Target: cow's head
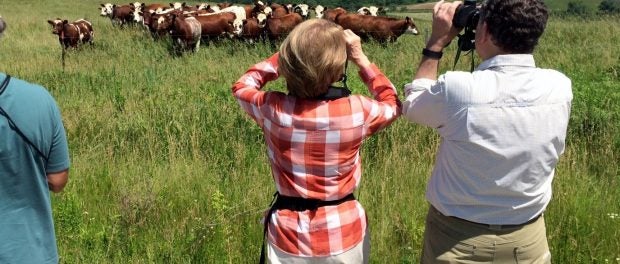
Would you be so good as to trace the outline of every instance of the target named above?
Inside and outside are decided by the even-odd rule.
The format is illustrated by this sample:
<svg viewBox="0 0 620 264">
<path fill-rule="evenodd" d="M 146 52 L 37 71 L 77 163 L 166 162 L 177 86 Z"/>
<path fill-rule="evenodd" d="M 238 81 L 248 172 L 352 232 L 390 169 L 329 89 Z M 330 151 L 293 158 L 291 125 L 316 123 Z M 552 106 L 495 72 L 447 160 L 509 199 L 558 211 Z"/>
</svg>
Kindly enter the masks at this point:
<svg viewBox="0 0 620 264">
<path fill-rule="evenodd" d="M 267 6 L 261 1 L 254 1 L 254 6 L 252 10 L 253 15 L 256 15 L 264 11 L 264 10 Z"/>
<path fill-rule="evenodd" d="M 381 7 L 372 6 L 368 7 L 368 9 L 369 15 L 374 16 L 378 16 L 379 12 L 383 11 L 383 8 Z"/>
<path fill-rule="evenodd" d="M 326 8 L 321 5 L 317 5 L 314 9 L 316 16 L 316 18 L 320 19 L 323 18 L 325 9 Z"/>
<path fill-rule="evenodd" d="M 415 24 L 411 18 L 407 16 L 405 19 L 406 23 L 405 24 L 407 27 L 405 31 L 406 34 L 410 34 L 417 35 L 419 34 L 419 32 Z"/>
<path fill-rule="evenodd" d="M 171 27 L 172 21 L 171 16 L 168 14 L 158 14 L 154 13 L 151 17 L 150 22 L 148 28 L 149 26 L 150 31 L 157 34 L 161 36 L 168 32 L 170 27 Z"/>
<path fill-rule="evenodd" d="M 268 7 L 265 7 L 261 13 L 265 15 L 267 17 L 271 16 L 273 13 L 273 9 L 271 7 L 267 6 Z M 258 16 L 257 17 L 258 19 Z"/>
<path fill-rule="evenodd" d="M 132 20 L 137 23 L 140 23 L 144 24 L 143 22 L 144 20 L 142 8 L 141 7 L 139 8 L 134 8 L 132 12 Z"/>
<path fill-rule="evenodd" d="M 67 20 L 63 20 L 59 18 L 58 18 L 54 20 L 50 20 L 46 21 L 52 26 L 52 33 L 58 35 L 63 31 L 64 25 L 65 24 L 69 23 L 68 22 Z"/>
<path fill-rule="evenodd" d="M 297 13 L 301 15 L 303 19 L 307 19 L 309 15 L 309 6 L 306 4 L 298 4 L 293 7 L 293 12 Z"/>
<path fill-rule="evenodd" d="M 362 8 L 358 9 L 357 13 L 363 15 L 370 15 L 370 11 L 368 7 L 360 7 Z"/>
<path fill-rule="evenodd" d="M 135 10 L 141 10 L 143 5 L 143 3 L 138 2 L 135 2 L 128 4 L 133 7 L 134 7 Z"/>
<path fill-rule="evenodd" d="M 196 5 L 197 10 L 209 10 L 210 8 L 210 4 L 204 3 L 202 4 L 200 4 Z"/>
<path fill-rule="evenodd" d="M 186 5 L 186 4 L 184 1 L 183 3 L 179 2 L 175 2 L 173 3 L 169 3 L 170 7 L 176 10 L 180 10 L 184 8 Z"/>
<path fill-rule="evenodd" d="M 265 27 L 267 20 L 267 15 L 265 13 L 261 13 L 257 15 L 257 21 L 258 27 L 262 29 L 263 28 Z"/>
<path fill-rule="evenodd" d="M 233 29 L 232 30 L 233 35 L 237 36 L 241 36 L 243 32 L 243 21 L 245 20 L 240 19 L 236 19 L 232 22 L 228 22 L 231 23 Z"/>
<path fill-rule="evenodd" d="M 103 16 L 111 16 L 113 11 L 113 7 L 114 5 L 110 3 L 105 3 L 107 4 L 100 4 L 100 15 Z"/>
</svg>

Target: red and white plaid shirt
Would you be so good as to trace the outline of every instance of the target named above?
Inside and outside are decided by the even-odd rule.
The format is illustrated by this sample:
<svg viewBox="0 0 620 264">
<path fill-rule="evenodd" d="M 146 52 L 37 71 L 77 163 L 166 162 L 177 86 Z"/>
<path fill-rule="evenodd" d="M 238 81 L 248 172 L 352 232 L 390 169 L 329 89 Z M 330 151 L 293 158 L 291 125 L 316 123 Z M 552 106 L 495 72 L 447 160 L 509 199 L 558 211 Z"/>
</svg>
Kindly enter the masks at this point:
<svg viewBox="0 0 620 264">
<path fill-rule="evenodd" d="M 253 66 L 234 84 L 232 91 L 243 109 L 257 122 L 264 132 L 272 171 L 277 190 L 281 195 L 324 200 L 338 200 L 352 193 L 358 187 L 361 177 L 361 160 L 359 152 L 363 140 L 393 122 L 401 114 L 401 105 L 394 87 L 374 64 L 358 72 L 376 100 L 359 95 L 354 95 L 330 101 L 301 99 L 278 92 L 265 92 L 260 90 L 267 82 L 278 78 L 278 53 L 266 60 Z M 278 210 L 269 217 L 269 240 L 271 244 L 288 253 L 300 256 L 323 256 L 336 255 L 346 251 L 361 242 L 365 234 L 367 221 L 364 209 L 357 201 L 353 200 L 334 206 L 324 206 L 315 211 L 302 211 Z"/>
</svg>

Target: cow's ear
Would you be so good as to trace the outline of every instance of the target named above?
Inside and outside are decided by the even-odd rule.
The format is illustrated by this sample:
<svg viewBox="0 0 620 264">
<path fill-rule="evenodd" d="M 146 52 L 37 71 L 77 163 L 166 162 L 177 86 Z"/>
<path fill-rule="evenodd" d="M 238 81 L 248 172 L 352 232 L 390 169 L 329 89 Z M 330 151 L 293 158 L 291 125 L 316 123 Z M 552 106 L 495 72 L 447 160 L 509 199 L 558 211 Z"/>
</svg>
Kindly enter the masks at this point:
<svg viewBox="0 0 620 264">
<path fill-rule="evenodd" d="M 105 5 L 104 4 L 100 4 L 101 7 L 105 7 Z"/>
<path fill-rule="evenodd" d="M 174 7 L 174 4 L 173 3 L 169 3 L 170 8 L 171 7 Z"/>
<path fill-rule="evenodd" d="M 182 5 L 182 7 L 186 7 L 186 2 L 183 2 Z"/>
<path fill-rule="evenodd" d="M 143 8 L 147 5 L 144 3 L 142 3 L 141 6 Z"/>
<path fill-rule="evenodd" d="M 408 15 L 406 18 L 406 21 L 411 21 L 411 19 Z"/>
<path fill-rule="evenodd" d="M 63 20 L 63 24 L 68 24 L 68 20 Z"/>
<path fill-rule="evenodd" d="M 51 20 L 47 20 L 48 23 L 52 25 L 56 24 Z"/>
<path fill-rule="evenodd" d="M 243 25 L 246 25 L 248 21 L 249 20 L 244 20 L 242 21 Z"/>
<path fill-rule="evenodd" d="M 114 4 L 113 3 L 112 8 L 116 8 L 117 6 L 118 5 Z"/>
</svg>

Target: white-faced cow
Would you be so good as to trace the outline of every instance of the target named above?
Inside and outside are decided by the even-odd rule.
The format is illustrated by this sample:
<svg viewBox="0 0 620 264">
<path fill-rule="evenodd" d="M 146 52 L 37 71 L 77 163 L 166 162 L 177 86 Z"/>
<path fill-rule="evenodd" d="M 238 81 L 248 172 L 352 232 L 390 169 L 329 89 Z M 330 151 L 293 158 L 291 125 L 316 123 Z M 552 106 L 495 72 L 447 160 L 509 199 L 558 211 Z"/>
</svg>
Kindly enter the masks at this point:
<svg viewBox="0 0 620 264">
<path fill-rule="evenodd" d="M 110 18 L 112 17 L 113 5 L 114 4 L 108 3 L 104 4 L 100 4 L 100 14 L 101 16 L 105 16 Z"/>
<path fill-rule="evenodd" d="M 321 5 L 318 5 L 314 7 L 315 16 L 318 20 L 319 19 L 323 18 L 325 9 L 325 7 Z"/>
<path fill-rule="evenodd" d="M 142 9 L 144 4 L 139 2 L 133 2 L 135 3 L 130 3 L 130 7 L 131 5 L 134 9 L 134 11 L 132 13 L 132 22 L 143 24 L 143 19 L 142 15 L 139 15 L 142 13 Z"/>
<path fill-rule="evenodd" d="M 378 16 L 378 13 L 382 11 L 383 11 L 383 7 L 370 6 L 368 7 L 362 7 L 357 11 L 359 15 L 360 14 L 363 15 Z"/>
<path fill-rule="evenodd" d="M 141 11 L 139 11 L 138 15 L 142 17 L 142 22 L 145 27 L 150 28 L 151 18 L 152 14 L 163 11 L 163 10 L 167 9 L 168 6 L 161 4 L 151 4 L 147 5 L 143 3 L 142 6 Z"/>
<path fill-rule="evenodd" d="M 94 39 L 94 33 L 92 23 L 88 21 L 83 19 L 79 19 L 73 22 L 69 23 L 68 20 L 58 19 L 46 21 L 52 26 L 52 33 L 58 35 L 60 44 L 65 49 L 70 48 L 77 48 L 80 43 L 90 43 L 92 46 Z"/>
<path fill-rule="evenodd" d="M 308 19 L 309 17 L 309 5 L 305 4 L 297 4 L 292 7 L 292 11 L 301 15 L 304 20 Z"/>
<path fill-rule="evenodd" d="M 174 9 L 177 10 L 183 10 L 184 7 L 186 7 L 186 3 L 184 2 L 180 3 L 182 2 L 176 2 L 172 3 L 169 3 L 169 6 Z"/>
</svg>

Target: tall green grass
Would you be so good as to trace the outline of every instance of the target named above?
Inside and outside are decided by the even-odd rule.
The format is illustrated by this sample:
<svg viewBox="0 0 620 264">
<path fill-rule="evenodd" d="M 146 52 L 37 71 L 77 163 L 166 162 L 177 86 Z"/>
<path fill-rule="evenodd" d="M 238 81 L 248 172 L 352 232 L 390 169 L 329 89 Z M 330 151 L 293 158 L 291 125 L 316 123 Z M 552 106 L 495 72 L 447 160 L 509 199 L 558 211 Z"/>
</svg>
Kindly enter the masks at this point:
<svg viewBox="0 0 620 264">
<path fill-rule="evenodd" d="M 26 1 L 6 0 L 0 7 L 0 11 L 10 26 L 0 44 L 0 71 L 43 85 L 51 91 L 61 107 L 70 145 L 72 164 L 69 184 L 63 193 L 53 196 L 53 205 L 61 263 L 254 263 L 259 254 L 262 230 L 259 221 L 274 191 L 261 131 L 241 110 L 230 93 L 230 86 L 248 67 L 270 55 L 274 50 L 268 45 L 254 46 L 228 41 L 203 45 L 198 53 L 179 57 L 170 56 L 168 40 L 154 42 L 141 28 L 114 28 L 107 19 L 98 16 L 99 1 Z M 538 66 L 558 69 L 572 78 L 574 98 L 566 150 L 559 163 L 554 184 L 554 196 L 546 213 L 548 232 L 554 263 L 618 263 L 620 244 L 620 219 L 610 214 L 620 212 L 619 158 L 620 144 L 620 99 L 618 71 L 620 67 L 620 25 L 618 18 L 602 18 L 594 20 L 560 20 L 552 18 L 535 56 Z M 418 263 L 427 206 L 424 190 L 433 165 L 439 138 L 432 130 L 398 120 L 394 125 L 367 141 L 362 151 L 364 177 L 357 196 L 368 212 L 372 238 L 372 263 Z M 369 56 L 399 88 L 411 79 L 419 60 L 425 37 L 405 36 L 385 47 L 375 43 L 363 45 Z M 59 44 L 45 20 L 57 17 L 73 20 L 84 16 L 93 21 L 96 32 L 95 47 L 86 46 L 67 55 L 65 70 L 61 68 Z M 356 93 L 368 94 L 353 68 L 349 69 L 350 83 Z M 454 47 L 450 47 L 441 65 L 441 72 L 451 69 Z M 422 32 L 431 27 L 427 19 L 417 22 Z M 279 80 L 267 88 L 283 90 L 283 83 Z M 465 57 L 458 67 L 467 71 L 469 61 Z"/>
</svg>

